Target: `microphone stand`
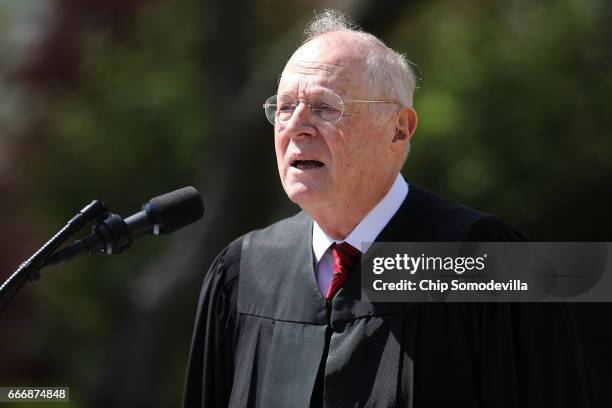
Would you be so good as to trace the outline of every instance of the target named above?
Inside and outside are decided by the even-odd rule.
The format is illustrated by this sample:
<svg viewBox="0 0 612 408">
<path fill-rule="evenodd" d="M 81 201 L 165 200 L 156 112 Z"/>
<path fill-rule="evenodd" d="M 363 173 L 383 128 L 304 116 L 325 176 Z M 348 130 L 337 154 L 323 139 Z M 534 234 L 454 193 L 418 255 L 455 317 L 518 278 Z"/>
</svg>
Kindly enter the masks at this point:
<svg viewBox="0 0 612 408">
<path fill-rule="evenodd" d="M 40 278 L 40 274 L 39 270 L 44 266 L 44 261 L 48 257 L 73 235 L 80 230 L 91 220 L 108 211 L 104 204 L 99 200 L 95 200 L 86 206 L 76 215 L 58 232 L 37 251 L 33 255 L 20 265 L 16 271 L 0 286 L 0 312 L 2 312 L 9 301 L 21 288 L 29 280 L 35 282 Z"/>
</svg>

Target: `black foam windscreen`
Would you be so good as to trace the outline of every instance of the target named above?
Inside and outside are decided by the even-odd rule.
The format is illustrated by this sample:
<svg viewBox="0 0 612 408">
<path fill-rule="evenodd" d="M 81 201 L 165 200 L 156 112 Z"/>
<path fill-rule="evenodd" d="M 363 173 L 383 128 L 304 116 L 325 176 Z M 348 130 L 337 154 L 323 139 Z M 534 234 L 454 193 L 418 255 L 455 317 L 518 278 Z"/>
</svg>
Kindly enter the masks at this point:
<svg viewBox="0 0 612 408">
<path fill-rule="evenodd" d="M 142 207 L 155 221 L 159 226 L 158 234 L 166 234 L 172 232 L 196 221 L 202 217 L 204 213 L 204 207 L 202 199 L 199 193 L 194 187 L 188 186 L 159 196 L 152 199 Z"/>
</svg>

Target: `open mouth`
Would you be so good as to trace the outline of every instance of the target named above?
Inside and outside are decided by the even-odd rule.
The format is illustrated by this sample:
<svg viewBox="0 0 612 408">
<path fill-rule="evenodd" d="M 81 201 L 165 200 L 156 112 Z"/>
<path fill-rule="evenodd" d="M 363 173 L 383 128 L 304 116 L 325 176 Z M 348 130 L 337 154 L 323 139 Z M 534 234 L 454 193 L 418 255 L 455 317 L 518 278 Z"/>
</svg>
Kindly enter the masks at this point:
<svg viewBox="0 0 612 408">
<path fill-rule="evenodd" d="M 317 168 L 324 166 L 325 165 L 321 162 L 316 160 L 295 160 L 290 163 L 291 166 L 301 170 Z"/>
</svg>

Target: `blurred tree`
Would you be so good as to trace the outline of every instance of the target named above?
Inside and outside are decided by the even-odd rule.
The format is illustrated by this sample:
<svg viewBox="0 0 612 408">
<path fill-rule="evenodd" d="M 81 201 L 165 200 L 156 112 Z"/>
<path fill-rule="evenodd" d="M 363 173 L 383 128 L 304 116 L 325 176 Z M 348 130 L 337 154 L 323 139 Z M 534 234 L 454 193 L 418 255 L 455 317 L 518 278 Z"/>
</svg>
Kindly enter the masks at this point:
<svg viewBox="0 0 612 408">
<path fill-rule="evenodd" d="M 535 4 L 527 1 L 497 2 L 482 1 L 450 6 L 448 2 L 438 2 L 430 6 L 411 24 L 397 25 L 388 42 L 399 49 L 404 39 L 419 36 L 409 53 L 421 66 L 423 89 L 417 93 L 415 104 L 420 116 L 420 126 L 413 144 L 413 154 L 407 164 L 409 177 L 463 202 L 497 214 L 526 230 L 539 240 L 606 240 L 609 236 L 609 223 L 600 221 L 610 202 L 609 178 L 612 168 L 609 153 L 612 148 L 612 134 L 603 119 L 612 113 L 612 109 L 605 99 L 612 92 L 611 57 L 607 43 L 610 37 L 608 19 L 610 6 L 600 2 L 568 0 Z"/>
</svg>

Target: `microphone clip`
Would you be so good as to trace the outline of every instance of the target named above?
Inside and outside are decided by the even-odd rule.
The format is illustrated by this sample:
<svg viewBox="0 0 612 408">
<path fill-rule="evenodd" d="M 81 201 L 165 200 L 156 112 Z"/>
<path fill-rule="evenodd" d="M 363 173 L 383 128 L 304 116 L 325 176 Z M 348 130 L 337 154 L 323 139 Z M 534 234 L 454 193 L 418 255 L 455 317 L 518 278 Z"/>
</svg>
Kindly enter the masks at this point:
<svg viewBox="0 0 612 408">
<path fill-rule="evenodd" d="M 100 248 L 102 252 L 111 255 L 122 253 L 129 248 L 132 242 L 130 235 L 130 231 L 123 217 L 113 213 L 107 212 L 98 217 L 97 222 L 92 228 L 92 232 L 101 239 L 103 246 Z M 91 251 L 96 248 L 96 245 L 92 245 L 89 252 L 91 255 Z"/>
</svg>

